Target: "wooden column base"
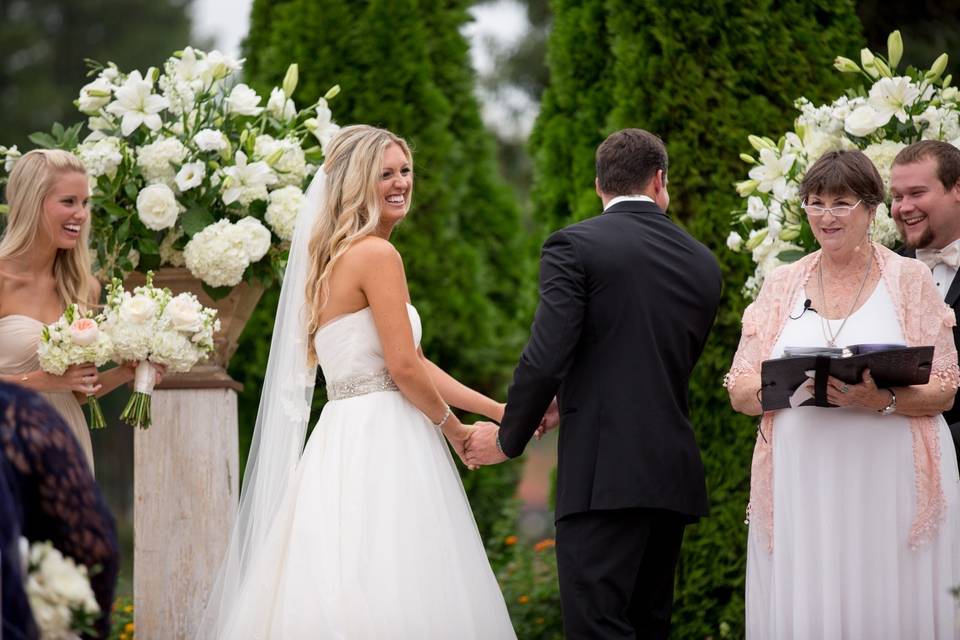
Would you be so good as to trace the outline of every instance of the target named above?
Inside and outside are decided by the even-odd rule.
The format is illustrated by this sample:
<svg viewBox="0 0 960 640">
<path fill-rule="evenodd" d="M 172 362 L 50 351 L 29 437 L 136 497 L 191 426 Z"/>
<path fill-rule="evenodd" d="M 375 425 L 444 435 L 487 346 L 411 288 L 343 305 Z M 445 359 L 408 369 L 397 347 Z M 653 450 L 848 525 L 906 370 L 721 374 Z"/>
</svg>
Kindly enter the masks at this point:
<svg viewBox="0 0 960 640">
<path fill-rule="evenodd" d="M 152 427 L 135 433 L 134 530 L 134 599 L 137 637 L 168 640 L 193 640 L 232 529 L 239 490 L 237 395 L 230 385 L 224 384 L 221 388 L 183 389 L 156 389 L 152 399 Z"/>
</svg>

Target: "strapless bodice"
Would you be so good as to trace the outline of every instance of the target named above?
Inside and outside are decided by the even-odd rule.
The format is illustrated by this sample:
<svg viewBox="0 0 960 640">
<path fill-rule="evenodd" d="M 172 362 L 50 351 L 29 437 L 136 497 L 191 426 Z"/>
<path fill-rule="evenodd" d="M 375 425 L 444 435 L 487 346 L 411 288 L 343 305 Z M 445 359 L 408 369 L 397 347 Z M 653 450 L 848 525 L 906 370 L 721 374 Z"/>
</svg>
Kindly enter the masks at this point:
<svg viewBox="0 0 960 640">
<path fill-rule="evenodd" d="M 37 352 L 40 336 L 44 323 L 34 318 L 22 315 L 14 314 L 0 318 L 0 374 L 12 375 L 31 372 L 39 369 L 39 361 Z"/>
<path fill-rule="evenodd" d="M 370 306 L 357 311 L 334 318 L 319 328 L 314 337 L 314 343 L 319 365 L 328 384 L 334 381 L 377 373 L 386 369 L 382 344 L 378 335 Z M 422 329 L 419 316 L 412 304 L 406 304 L 412 328 L 415 345 L 419 346 L 422 334 Z"/>
</svg>

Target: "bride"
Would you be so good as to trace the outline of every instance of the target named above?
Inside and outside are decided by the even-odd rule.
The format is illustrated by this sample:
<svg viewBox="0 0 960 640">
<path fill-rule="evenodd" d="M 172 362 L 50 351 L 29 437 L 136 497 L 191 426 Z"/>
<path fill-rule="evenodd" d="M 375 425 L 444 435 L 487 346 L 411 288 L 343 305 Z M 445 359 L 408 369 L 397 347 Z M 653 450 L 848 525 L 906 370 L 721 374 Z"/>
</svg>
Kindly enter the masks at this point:
<svg viewBox="0 0 960 640">
<path fill-rule="evenodd" d="M 409 208 L 413 183 L 412 157 L 406 141 L 385 130 L 357 124 L 343 129 L 328 145 L 326 163 L 314 179 L 297 223 L 280 298 L 265 381 L 235 527 L 197 637 L 225 639 L 495 639 L 515 637 L 501 593 L 490 566 L 444 435 L 461 456 L 469 431 L 450 410 L 450 405 L 500 421 L 504 406 L 459 383 L 425 358 L 419 347 L 421 327 L 417 311 L 410 303 L 401 257 L 388 239 Z M 317 363 L 324 373 L 329 399 L 308 442 L 303 447 Z"/>
</svg>

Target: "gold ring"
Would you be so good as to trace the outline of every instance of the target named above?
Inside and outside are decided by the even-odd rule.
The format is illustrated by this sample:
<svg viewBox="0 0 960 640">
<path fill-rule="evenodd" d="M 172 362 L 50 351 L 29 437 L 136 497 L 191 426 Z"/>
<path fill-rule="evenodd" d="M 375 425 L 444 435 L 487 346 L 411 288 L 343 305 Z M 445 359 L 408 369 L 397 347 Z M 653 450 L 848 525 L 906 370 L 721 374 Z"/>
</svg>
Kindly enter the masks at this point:
<svg viewBox="0 0 960 640">
<path fill-rule="evenodd" d="M 849 390 L 849 388 L 847 384 L 842 384 L 840 388 L 840 392 L 843 393 L 847 393 Z"/>
</svg>

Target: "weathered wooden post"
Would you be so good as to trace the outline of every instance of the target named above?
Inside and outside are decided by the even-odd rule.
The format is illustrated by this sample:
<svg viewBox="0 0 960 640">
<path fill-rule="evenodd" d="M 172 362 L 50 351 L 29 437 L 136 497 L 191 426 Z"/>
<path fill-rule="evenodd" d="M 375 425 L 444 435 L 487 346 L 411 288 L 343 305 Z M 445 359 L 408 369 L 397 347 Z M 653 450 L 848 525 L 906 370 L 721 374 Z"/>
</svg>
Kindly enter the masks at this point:
<svg viewBox="0 0 960 640">
<path fill-rule="evenodd" d="M 243 388 L 226 373 L 226 365 L 236 349 L 239 337 L 263 290 L 241 283 L 223 300 L 212 301 L 186 269 L 162 269 L 154 275 L 154 285 L 168 287 L 175 294 L 186 290 L 196 293 L 202 304 L 218 308 L 222 327 L 216 338 L 216 358 L 186 374 L 168 376 L 152 395 L 152 427 L 136 432 L 134 446 L 134 600 L 137 637 L 161 640 L 193 639 L 233 525 L 239 485 L 237 391 Z M 144 283 L 143 274 L 132 274 L 124 284 L 129 288 Z"/>
</svg>

